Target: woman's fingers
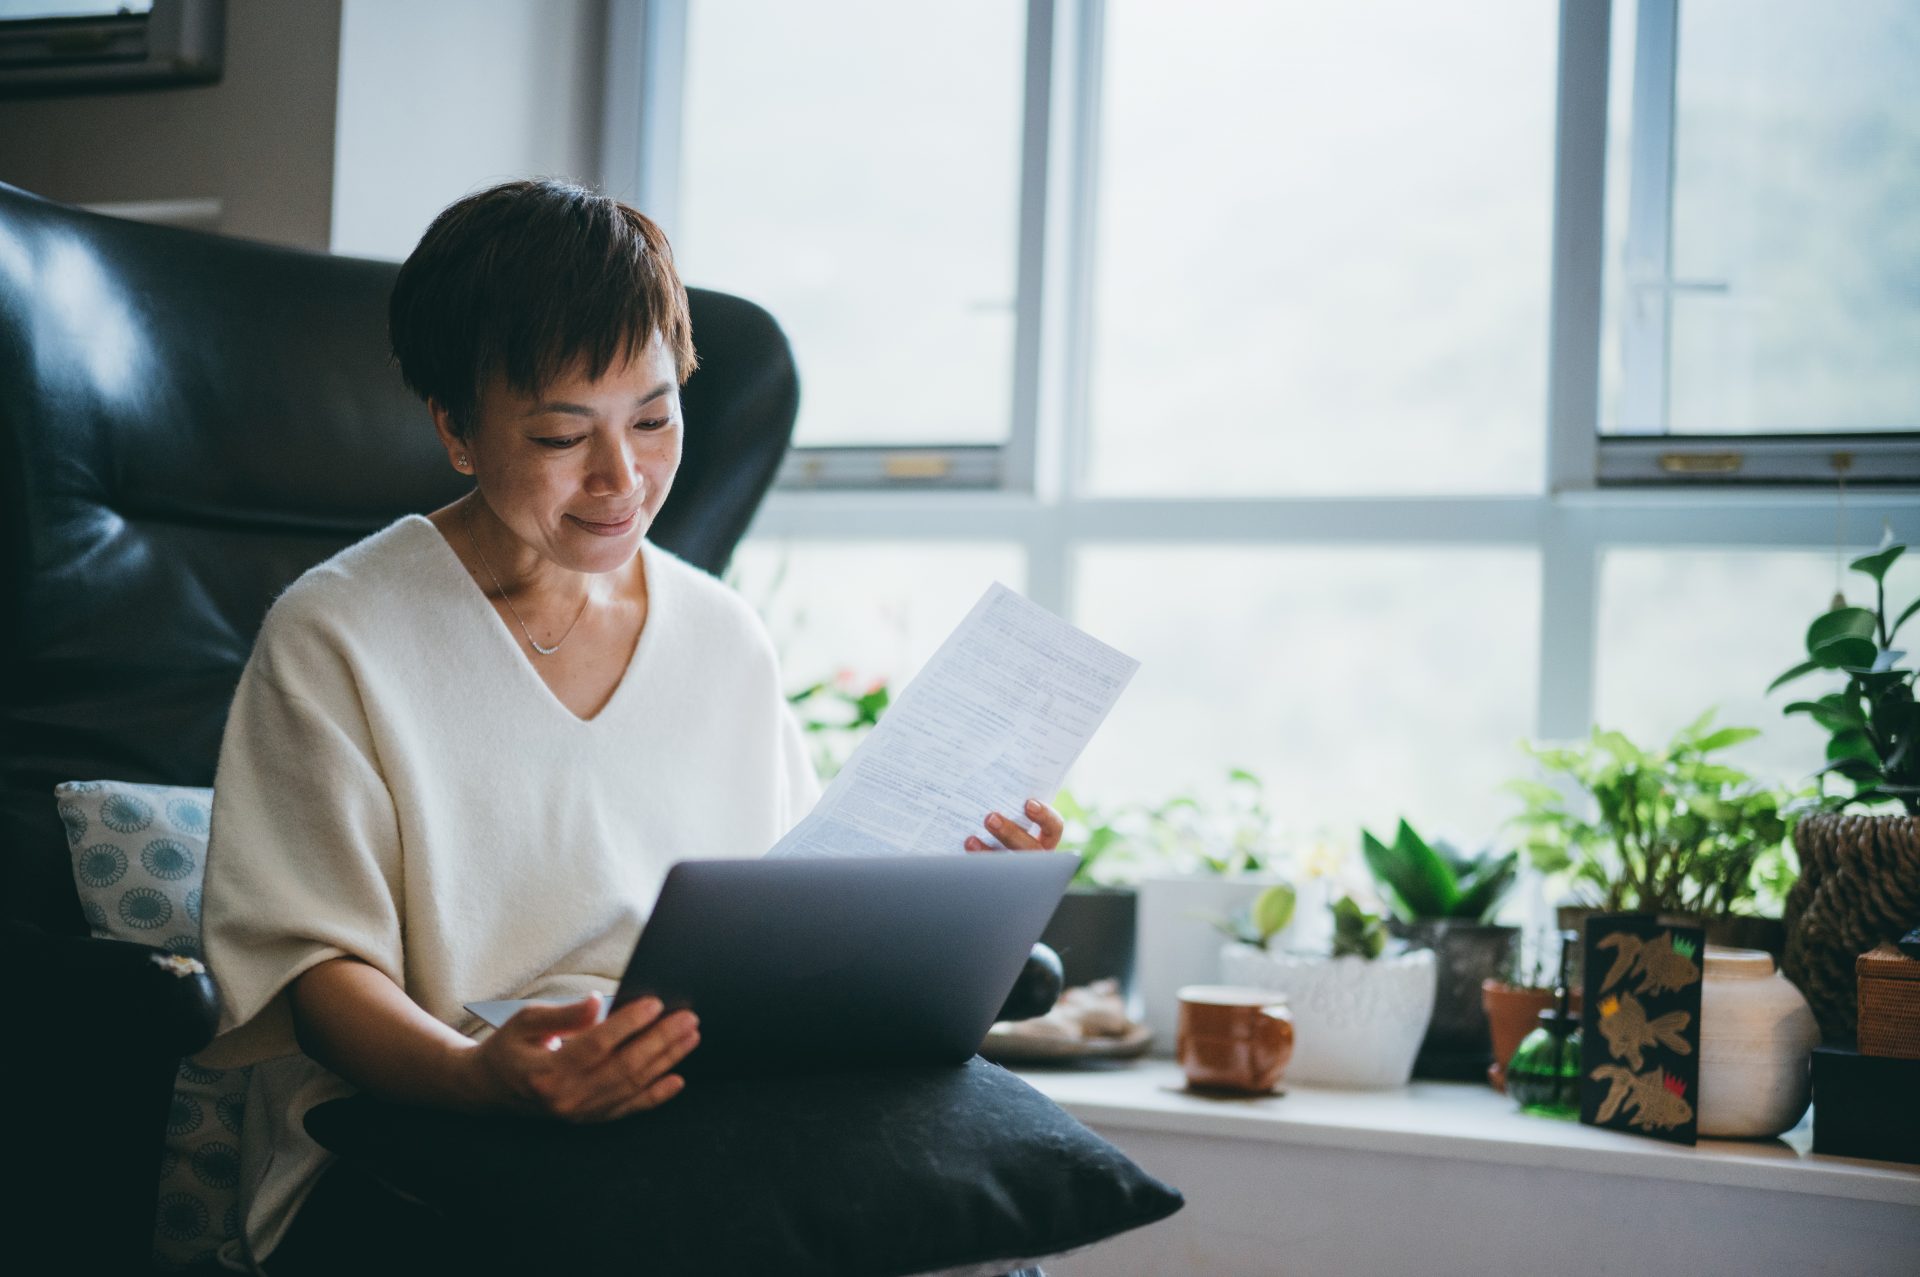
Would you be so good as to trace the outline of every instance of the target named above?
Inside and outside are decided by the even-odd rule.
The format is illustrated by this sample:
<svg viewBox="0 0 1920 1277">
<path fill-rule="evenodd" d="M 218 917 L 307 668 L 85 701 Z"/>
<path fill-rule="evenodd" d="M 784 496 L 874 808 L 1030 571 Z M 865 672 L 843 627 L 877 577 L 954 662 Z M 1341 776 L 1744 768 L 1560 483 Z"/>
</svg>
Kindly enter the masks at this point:
<svg viewBox="0 0 1920 1277">
<path fill-rule="evenodd" d="M 1034 822 L 1037 832 L 1031 832 L 1017 821 L 1009 819 L 998 812 L 989 812 L 984 823 L 986 828 L 1004 849 L 1019 851 L 1052 850 L 1058 846 L 1064 831 L 1064 821 L 1051 807 L 1037 800 L 1029 800 L 1025 806 L 1025 815 Z M 987 850 L 988 844 L 976 837 L 969 836 L 965 848 L 970 851 Z"/>
<path fill-rule="evenodd" d="M 630 1038 L 646 1029 L 660 1019 L 665 1008 L 660 998 L 649 996 L 637 999 L 617 1008 L 598 1024 L 568 1040 L 567 1049 L 582 1070 L 592 1070 L 609 1058 Z"/>
<path fill-rule="evenodd" d="M 1036 799 L 1030 799 L 1026 805 L 1027 814 L 1035 821 L 1038 829 L 1038 842 L 1041 849 L 1050 850 L 1057 848 L 1064 834 L 1064 821 L 1060 814 L 1048 805 Z"/>
<path fill-rule="evenodd" d="M 664 1021 L 663 1026 L 636 1039 L 598 1069 L 582 1078 L 581 1107 L 602 1117 L 627 1105 L 636 1097 L 646 1093 L 683 1061 L 699 1043 L 698 1028 L 687 1028 Z"/>
<path fill-rule="evenodd" d="M 614 1120 L 657 1107 L 681 1092 L 685 1086 L 685 1080 L 678 1074 L 669 1074 L 658 1079 L 643 1091 L 615 1108 L 607 1116 L 607 1120 Z"/>
</svg>

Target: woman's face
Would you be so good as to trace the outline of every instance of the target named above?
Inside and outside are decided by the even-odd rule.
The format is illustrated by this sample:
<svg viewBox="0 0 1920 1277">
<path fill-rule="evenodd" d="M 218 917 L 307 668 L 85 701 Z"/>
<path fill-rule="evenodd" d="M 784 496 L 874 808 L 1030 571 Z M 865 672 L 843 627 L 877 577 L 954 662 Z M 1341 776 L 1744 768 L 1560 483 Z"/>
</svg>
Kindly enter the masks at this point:
<svg viewBox="0 0 1920 1277">
<path fill-rule="evenodd" d="M 574 370 L 555 380 L 538 400 L 513 392 L 497 372 L 483 388 L 469 439 L 452 437 L 436 404 L 433 415 L 457 467 L 463 454 L 488 507 L 532 552 L 558 566 L 583 573 L 607 573 L 629 562 L 665 501 L 681 458 L 683 433 L 678 383 L 673 359 L 657 333 L 625 366 L 614 365 L 596 382 Z"/>
</svg>

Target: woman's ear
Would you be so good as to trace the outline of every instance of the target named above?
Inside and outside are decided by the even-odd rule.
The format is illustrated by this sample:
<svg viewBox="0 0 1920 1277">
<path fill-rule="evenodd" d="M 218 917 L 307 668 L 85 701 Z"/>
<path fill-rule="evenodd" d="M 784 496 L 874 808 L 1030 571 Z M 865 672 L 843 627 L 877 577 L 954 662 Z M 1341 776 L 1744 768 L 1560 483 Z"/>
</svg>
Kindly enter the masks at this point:
<svg viewBox="0 0 1920 1277">
<path fill-rule="evenodd" d="M 454 431 L 451 415 L 444 405 L 434 398 L 428 397 L 427 404 L 437 433 L 448 454 L 449 461 L 458 472 L 471 475 L 474 471 L 470 446 Z"/>
</svg>

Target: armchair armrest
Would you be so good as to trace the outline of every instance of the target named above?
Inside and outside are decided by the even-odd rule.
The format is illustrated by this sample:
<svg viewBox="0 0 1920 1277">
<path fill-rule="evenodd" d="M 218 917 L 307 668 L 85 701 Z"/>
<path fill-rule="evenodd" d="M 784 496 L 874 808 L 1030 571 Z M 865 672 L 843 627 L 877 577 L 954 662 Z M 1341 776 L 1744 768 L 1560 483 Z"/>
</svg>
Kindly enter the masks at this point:
<svg viewBox="0 0 1920 1277">
<path fill-rule="evenodd" d="M 0 925 L 0 969 L 13 976 L 7 1004 L 7 1049 L 0 1052 L 0 1086 L 13 1100 L 15 1148 L 33 1150 L 32 1174 L 17 1180 L 9 1213 L 32 1225 L 16 1234 L 30 1251 L 47 1246 L 46 1263 L 27 1270 L 143 1272 L 148 1269 L 162 1145 L 179 1059 L 210 1042 L 217 1024 L 219 998 L 205 971 L 183 973 L 164 951 L 145 945 L 49 933 L 9 919 Z"/>
</svg>

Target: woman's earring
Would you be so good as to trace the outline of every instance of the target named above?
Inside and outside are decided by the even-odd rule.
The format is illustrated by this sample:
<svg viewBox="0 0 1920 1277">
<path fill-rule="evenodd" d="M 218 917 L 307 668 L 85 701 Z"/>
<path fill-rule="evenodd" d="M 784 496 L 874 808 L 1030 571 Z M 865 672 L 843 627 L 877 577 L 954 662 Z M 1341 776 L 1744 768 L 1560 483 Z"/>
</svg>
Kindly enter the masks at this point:
<svg viewBox="0 0 1920 1277">
<path fill-rule="evenodd" d="M 458 467 L 463 471 L 467 469 L 468 465 L 468 457 L 463 453 L 458 460 Z"/>
</svg>

